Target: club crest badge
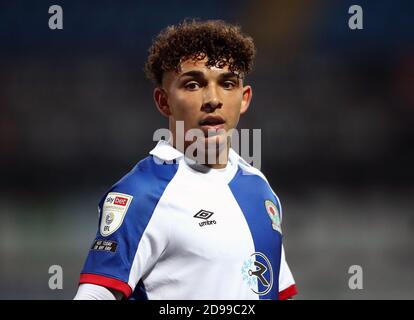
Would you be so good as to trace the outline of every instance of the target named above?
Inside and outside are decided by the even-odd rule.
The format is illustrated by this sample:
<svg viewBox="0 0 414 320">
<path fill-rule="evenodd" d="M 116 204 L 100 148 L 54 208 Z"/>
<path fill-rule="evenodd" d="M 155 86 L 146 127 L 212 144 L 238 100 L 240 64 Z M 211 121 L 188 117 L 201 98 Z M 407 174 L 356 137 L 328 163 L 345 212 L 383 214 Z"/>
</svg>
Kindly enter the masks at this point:
<svg viewBox="0 0 414 320">
<path fill-rule="evenodd" d="M 281 233 L 282 233 L 281 224 L 281 220 L 280 213 L 276 205 L 270 200 L 266 200 L 265 203 L 265 207 L 268 214 L 271 220 L 272 224 L 272 228 L 277 231 Z"/>
</svg>

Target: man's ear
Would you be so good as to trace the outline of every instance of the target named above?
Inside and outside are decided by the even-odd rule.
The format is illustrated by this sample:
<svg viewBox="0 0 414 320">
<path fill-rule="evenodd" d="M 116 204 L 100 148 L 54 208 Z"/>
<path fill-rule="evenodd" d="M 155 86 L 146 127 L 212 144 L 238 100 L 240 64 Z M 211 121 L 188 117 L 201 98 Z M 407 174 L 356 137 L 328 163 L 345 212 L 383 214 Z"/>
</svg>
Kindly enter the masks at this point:
<svg viewBox="0 0 414 320">
<path fill-rule="evenodd" d="M 241 114 L 245 113 L 249 107 L 252 97 L 252 90 L 251 86 L 247 85 L 243 87 L 243 93 L 242 102 L 241 106 L 240 113 Z"/>
<path fill-rule="evenodd" d="M 169 117 L 171 114 L 170 108 L 168 104 L 168 99 L 167 94 L 164 89 L 160 87 L 156 87 L 154 90 L 153 95 L 154 101 L 159 112 L 166 117 Z"/>
</svg>

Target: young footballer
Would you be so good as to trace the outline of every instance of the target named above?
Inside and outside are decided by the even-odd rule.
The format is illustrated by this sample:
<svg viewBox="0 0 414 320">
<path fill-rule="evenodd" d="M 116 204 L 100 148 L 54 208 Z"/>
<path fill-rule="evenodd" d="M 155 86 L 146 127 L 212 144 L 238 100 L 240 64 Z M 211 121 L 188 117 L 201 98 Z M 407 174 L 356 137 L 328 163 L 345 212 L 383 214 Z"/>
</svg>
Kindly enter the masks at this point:
<svg viewBox="0 0 414 320">
<path fill-rule="evenodd" d="M 296 286 L 285 257 L 281 228 L 282 210 L 280 202 L 262 173 L 242 159 L 231 147 L 231 139 L 240 117 L 249 108 L 253 89 L 245 83 L 245 77 L 251 71 L 255 50 L 252 39 L 241 32 L 239 27 L 215 20 L 211 21 L 186 21 L 167 28 L 158 35 L 150 48 L 146 69 L 147 74 L 156 84 L 153 95 L 158 111 L 169 120 L 169 139 L 159 141 L 148 157 L 142 160 L 125 176 L 111 187 L 99 202 L 100 222 L 99 230 L 91 247 L 80 277 L 80 285 L 75 299 L 289 299 L 297 293 Z"/>
</svg>

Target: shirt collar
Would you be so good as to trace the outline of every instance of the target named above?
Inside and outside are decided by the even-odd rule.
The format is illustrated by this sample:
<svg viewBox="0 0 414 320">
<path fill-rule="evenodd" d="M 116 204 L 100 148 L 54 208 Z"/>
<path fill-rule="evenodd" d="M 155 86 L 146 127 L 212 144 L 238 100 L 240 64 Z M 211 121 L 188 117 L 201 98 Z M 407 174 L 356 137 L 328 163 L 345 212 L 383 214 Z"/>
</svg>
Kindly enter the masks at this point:
<svg viewBox="0 0 414 320">
<path fill-rule="evenodd" d="M 149 153 L 150 154 L 164 161 L 171 161 L 180 158 L 184 156 L 183 153 L 174 148 L 169 142 L 164 140 L 160 140 L 157 144 Z"/>
<path fill-rule="evenodd" d="M 157 144 L 149 153 L 150 154 L 157 157 L 163 161 L 171 161 L 180 158 L 184 157 L 184 154 L 173 147 L 169 142 L 164 140 L 160 140 Z M 231 148 L 230 147 L 229 154 L 229 160 L 234 164 L 239 164 L 243 167 L 252 167 L 246 161 Z"/>
</svg>

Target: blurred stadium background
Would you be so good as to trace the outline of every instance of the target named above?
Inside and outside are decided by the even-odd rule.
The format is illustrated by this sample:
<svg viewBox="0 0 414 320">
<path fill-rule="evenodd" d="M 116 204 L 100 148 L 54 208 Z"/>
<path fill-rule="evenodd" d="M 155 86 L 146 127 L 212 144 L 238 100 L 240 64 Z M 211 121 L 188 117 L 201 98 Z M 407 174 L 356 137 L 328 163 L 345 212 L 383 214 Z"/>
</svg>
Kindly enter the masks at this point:
<svg viewBox="0 0 414 320">
<path fill-rule="evenodd" d="M 414 298 L 414 170 L 414 50 L 414 1 L 269 1 L 105 1 L 17 1 L 0 3 L 0 299 L 72 299 L 76 291 L 79 273 L 97 228 L 97 203 L 102 194 L 153 147 L 152 133 L 168 124 L 157 112 L 152 103 L 152 86 L 145 78 L 142 70 L 151 40 L 163 27 L 189 17 L 222 19 L 240 24 L 245 31 L 254 37 L 258 50 L 255 72 L 248 78 L 255 91 L 251 109 L 241 122 L 240 127 L 262 129 L 262 168 L 281 199 L 284 209 L 284 233 L 288 260 L 300 290 L 297 299 L 410 299 Z M 54 4 L 62 5 L 64 15 L 64 31 L 51 31 L 48 27 L 48 7 Z M 348 8 L 355 3 L 364 9 L 364 30 L 352 31 L 348 28 Z M 364 270 L 364 290 L 348 289 L 348 267 L 359 264 Z M 55 263 L 63 268 L 63 290 L 50 290 L 48 268 Z"/>
</svg>

